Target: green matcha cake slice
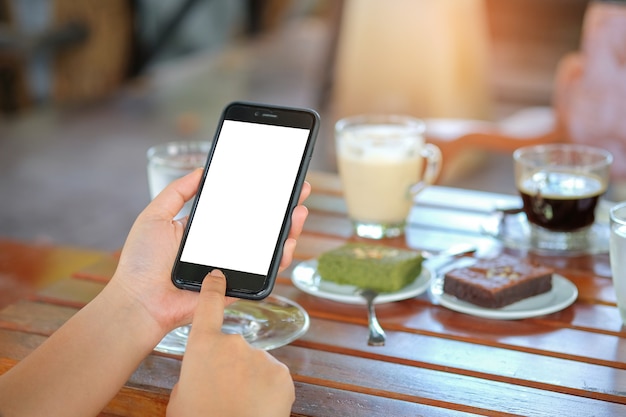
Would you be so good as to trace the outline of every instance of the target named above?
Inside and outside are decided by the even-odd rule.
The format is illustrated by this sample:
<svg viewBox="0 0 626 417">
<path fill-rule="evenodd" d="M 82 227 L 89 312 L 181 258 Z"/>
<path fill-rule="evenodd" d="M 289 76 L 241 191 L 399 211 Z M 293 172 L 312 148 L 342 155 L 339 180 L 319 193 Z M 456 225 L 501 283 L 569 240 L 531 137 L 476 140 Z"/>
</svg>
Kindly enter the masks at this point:
<svg viewBox="0 0 626 417">
<path fill-rule="evenodd" d="M 421 272 L 422 262 L 422 257 L 420 253 L 413 251 L 377 245 L 350 243 L 336 249 L 323 253 L 318 260 L 318 272 L 323 280 L 334 282 L 340 284 L 348 284 L 363 288 L 370 288 L 379 292 L 392 292 L 397 291 L 414 281 Z"/>
</svg>

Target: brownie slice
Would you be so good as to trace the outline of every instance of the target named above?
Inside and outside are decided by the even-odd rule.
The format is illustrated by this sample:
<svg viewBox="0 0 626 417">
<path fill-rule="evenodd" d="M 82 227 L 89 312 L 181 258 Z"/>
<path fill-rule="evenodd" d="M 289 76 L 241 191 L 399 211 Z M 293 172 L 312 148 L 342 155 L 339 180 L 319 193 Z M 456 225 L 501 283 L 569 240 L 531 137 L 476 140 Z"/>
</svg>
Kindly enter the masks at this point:
<svg viewBox="0 0 626 417">
<path fill-rule="evenodd" d="M 340 284 L 348 284 L 363 288 L 370 288 L 380 292 L 392 292 L 397 291 L 414 281 L 421 272 L 422 255 L 418 252 L 377 245 L 354 243 L 349 243 L 338 248 L 324 253 L 319 257 L 317 270 L 322 279 Z"/>
<path fill-rule="evenodd" d="M 478 260 L 474 265 L 449 271 L 445 274 L 443 290 L 446 294 L 452 295 L 461 300 L 486 308 L 500 308 L 529 297 L 550 291 L 552 287 L 552 279 L 553 269 L 542 266 L 533 265 L 524 260 L 505 255 L 497 258 Z"/>
</svg>

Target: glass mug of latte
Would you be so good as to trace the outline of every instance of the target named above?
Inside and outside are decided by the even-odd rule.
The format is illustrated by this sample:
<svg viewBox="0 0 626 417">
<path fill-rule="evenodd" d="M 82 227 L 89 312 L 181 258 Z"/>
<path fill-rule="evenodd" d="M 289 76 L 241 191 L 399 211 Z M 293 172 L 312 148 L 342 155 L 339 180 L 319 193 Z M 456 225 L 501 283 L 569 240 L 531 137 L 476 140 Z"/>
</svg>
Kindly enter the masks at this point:
<svg viewBox="0 0 626 417">
<path fill-rule="evenodd" d="M 338 169 L 342 183 L 349 216 L 353 222 L 355 233 L 361 237 L 376 239 L 401 236 L 404 232 L 407 218 L 415 195 L 429 185 L 433 184 L 439 176 L 442 161 L 440 149 L 432 144 L 425 143 L 424 136 L 425 124 L 420 120 L 408 116 L 392 115 L 361 115 L 341 119 L 336 123 L 335 128 Z"/>
<path fill-rule="evenodd" d="M 513 155 L 515 167 L 515 179 L 517 188 L 523 200 L 523 209 L 528 219 L 532 242 L 536 248 L 558 250 L 583 249 L 587 242 L 586 233 L 595 221 L 595 212 L 598 200 L 606 191 L 609 183 L 610 169 L 613 159 L 609 151 L 599 148 L 576 144 L 549 144 L 525 147 L 516 150 Z"/>
</svg>

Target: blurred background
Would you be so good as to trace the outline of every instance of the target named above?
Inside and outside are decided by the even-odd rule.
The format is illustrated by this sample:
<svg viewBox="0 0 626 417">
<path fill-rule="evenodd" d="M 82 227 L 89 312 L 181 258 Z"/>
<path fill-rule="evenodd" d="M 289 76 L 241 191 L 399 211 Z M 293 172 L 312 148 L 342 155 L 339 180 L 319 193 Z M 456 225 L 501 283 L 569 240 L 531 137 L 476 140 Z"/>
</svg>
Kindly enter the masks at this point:
<svg viewBox="0 0 626 417">
<path fill-rule="evenodd" d="M 153 145 L 174 140 L 211 139 L 222 108 L 233 99 L 315 108 L 322 116 L 322 125 L 311 169 L 336 172 L 332 127 L 338 118 L 362 112 L 397 112 L 424 118 L 474 120 L 497 123 L 529 109 L 549 109 L 553 102 L 555 72 L 563 56 L 578 49 L 587 0 L 204 0 L 0 0 L 0 236 L 109 250 L 120 248 L 134 219 L 149 201 L 146 173 L 146 150 Z M 440 184 L 514 194 L 511 154 L 498 149 L 468 149 L 449 155 Z"/>
</svg>

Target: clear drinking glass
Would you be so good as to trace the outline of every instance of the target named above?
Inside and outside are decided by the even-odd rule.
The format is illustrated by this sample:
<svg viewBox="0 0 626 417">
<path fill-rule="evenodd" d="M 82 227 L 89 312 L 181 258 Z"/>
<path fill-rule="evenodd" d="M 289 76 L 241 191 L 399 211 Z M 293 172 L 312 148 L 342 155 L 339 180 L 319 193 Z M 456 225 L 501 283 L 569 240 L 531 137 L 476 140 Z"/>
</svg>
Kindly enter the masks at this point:
<svg viewBox="0 0 626 417">
<path fill-rule="evenodd" d="M 611 229 L 610 240 L 610 260 L 613 284 L 615 290 L 617 303 L 622 321 L 626 326 L 626 202 L 622 202 L 615 206 L 610 211 L 610 225 Z"/>
<path fill-rule="evenodd" d="M 609 183 L 610 169 L 613 159 L 611 153 L 601 148 L 577 144 L 568 144 L 564 143 L 523 147 L 513 152 L 516 185 L 523 202 L 523 206 L 530 228 L 530 238 L 534 247 L 541 249 L 556 250 L 577 250 L 586 248 L 589 244 L 588 232 L 595 221 L 595 209 L 600 198 L 606 191 Z"/>
<path fill-rule="evenodd" d="M 182 142 L 171 142 L 151 147 L 147 152 L 148 166 L 147 164 L 148 176 L 148 182 L 151 199 L 153 199 L 171 182 L 191 172 L 195 169 L 204 166 L 211 146 L 211 142 L 205 141 Z M 180 218 L 186 216 L 190 213 L 193 201 L 188 201 L 178 214 L 176 218 Z"/>
<path fill-rule="evenodd" d="M 222 332 L 232 334 L 241 334 L 252 345 L 259 348 L 269 350 L 285 345 L 298 338 L 309 329 L 309 317 L 304 309 L 292 301 L 276 295 L 271 295 L 262 301 L 239 300 L 225 309 Z M 147 167 L 149 188 L 152 199 L 171 182 L 205 164 L 211 144 L 209 141 L 182 142 L 171 142 L 151 147 L 147 153 L 148 162 Z M 180 355 L 184 353 L 191 326 L 182 326 L 167 334 L 154 350 L 170 354 Z M 175 218 L 187 216 L 190 212 L 193 201 L 189 201 Z"/>
</svg>

